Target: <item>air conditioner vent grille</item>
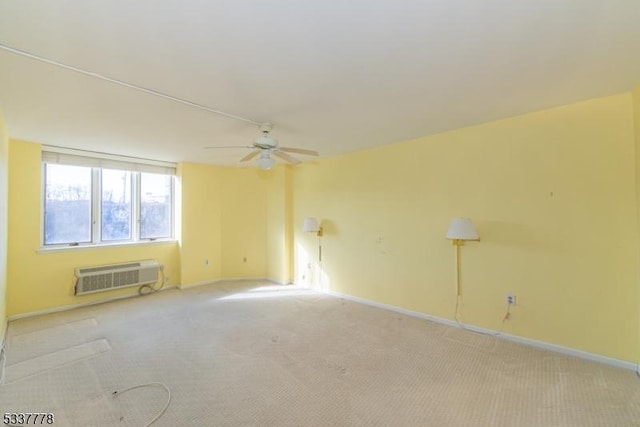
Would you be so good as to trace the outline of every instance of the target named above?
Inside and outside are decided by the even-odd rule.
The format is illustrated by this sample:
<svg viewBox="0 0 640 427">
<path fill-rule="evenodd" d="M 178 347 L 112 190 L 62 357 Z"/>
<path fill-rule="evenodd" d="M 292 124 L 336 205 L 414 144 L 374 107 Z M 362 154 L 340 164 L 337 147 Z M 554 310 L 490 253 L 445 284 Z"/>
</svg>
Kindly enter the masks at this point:
<svg viewBox="0 0 640 427">
<path fill-rule="evenodd" d="M 75 273 L 77 280 L 75 290 L 76 295 L 99 292 L 117 288 L 154 283 L 158 281 L 158 274 L 160 266 L 158 262 L 154 260 L 105 266 L 100 266 L 84 268 L 76 268 Z"/>
<path fill-rule="evenodd" d="M 112 279 L 112 273 L 106 273 L 90 276 L 85 277 L 83 281 L 83 290 L 87 292 L 91 292 L 104 289 L 108 289 L 113 286 Z"/>
<path fill-rule="evenodd" d="M 128 285 L 135 284 L 139 282 L 139 270 L 130 270 L 132 271 L 114 272 L 113 275 L 113 286 L 118 287 Z"/>
</svg>

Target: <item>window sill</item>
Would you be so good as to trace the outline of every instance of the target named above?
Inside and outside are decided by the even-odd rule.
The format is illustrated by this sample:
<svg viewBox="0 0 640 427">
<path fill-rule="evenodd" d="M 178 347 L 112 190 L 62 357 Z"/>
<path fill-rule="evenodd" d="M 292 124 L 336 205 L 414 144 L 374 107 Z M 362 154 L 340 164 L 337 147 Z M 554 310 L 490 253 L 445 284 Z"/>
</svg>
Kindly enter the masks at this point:
<svg viewBox="0 0 640 427">
<path fill-rule="evenodd" d="M 42 246 L 35 252 L 40 253 L 68 252 L 97 249 L 103 249 L 123 247 L 159 245 L 164 245 L 177 244 L 177 239 L 158 239 L 156 240 L 129 242 L 101 243 L 99 244 L 86 244 L 75 246 Z"/>
</svg>

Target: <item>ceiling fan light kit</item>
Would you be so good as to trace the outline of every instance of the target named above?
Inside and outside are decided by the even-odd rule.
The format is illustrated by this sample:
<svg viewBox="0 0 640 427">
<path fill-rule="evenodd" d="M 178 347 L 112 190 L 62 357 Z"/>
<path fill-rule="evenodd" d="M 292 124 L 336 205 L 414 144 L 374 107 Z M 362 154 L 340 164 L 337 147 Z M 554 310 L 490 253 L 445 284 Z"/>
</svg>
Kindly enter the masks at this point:
<svg viewBox="0 0 640 427">
<path fill-rule="evenodd" d="M 274 160 L 270 158 L 269 153 L 268 151 L 263 151 L 257 161 L 257 165 L 260 169 L 267 170 L 271 169 L 275 162 Z"/>
</svg>

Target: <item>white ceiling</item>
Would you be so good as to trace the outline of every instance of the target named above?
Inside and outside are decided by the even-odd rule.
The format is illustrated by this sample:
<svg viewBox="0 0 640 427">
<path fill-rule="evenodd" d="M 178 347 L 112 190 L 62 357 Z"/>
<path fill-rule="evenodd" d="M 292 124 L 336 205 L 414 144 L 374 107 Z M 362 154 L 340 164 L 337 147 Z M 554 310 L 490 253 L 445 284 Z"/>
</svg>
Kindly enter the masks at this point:
<svg viewBox="0 0 640 427">
<path fill-rule="evenodd" d="M 92 0 L 0 0 L 0 43 L 44 57 L 261 122 L 274 122 L 273 136 L 283 145 L 319 150 L 325 157 L 591 98 L 628 91 L 640 80 L 640 0 L 395 0 L 298 1 L 294 0 Z M 248 149 L 203 150 L 204 145 L 249 145 L 258 133 L 257 127 L 0 50 L 0 103 L 11 137 L 48 144 L 164 160 L 233 165 Z"/>
</svg>

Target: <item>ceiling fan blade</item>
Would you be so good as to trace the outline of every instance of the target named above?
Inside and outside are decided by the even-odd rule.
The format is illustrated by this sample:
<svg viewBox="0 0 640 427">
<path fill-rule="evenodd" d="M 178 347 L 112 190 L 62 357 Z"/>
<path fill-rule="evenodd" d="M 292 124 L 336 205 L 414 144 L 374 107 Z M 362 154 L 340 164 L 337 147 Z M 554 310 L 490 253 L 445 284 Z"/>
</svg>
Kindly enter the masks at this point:
<svg viewBox="0 0 640 427">
<path fill-rule="evenodd" d="M 301 154 L 313 156 L 319 156 L 318 152 L 314 150 L 303 149 L 287 147 L 280 147 L 279 150 L 285 152 Z"/>
<path fill-rule="evenodd" d="M 285 153 L 281 152 L 279 150 L 271 152 L 273 155 L 278 157 L 292 164 L 297 164 L 301 163 L 301 161 Z"/>
<path fill-rule="evenodd" d="M 250 153 L 242 158 L 240 161 L 241 162 L 249 161 L 250 160 L 257 156 L 260 152 L 260 150 L 255 150 Z"/>
<path fill-rule="evenodd" d="M 224 149 L 245 148 L 255 148 L 252 146 L 205 146 L 204 149 Z"/>
</svg>

